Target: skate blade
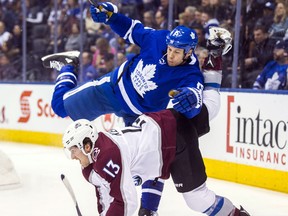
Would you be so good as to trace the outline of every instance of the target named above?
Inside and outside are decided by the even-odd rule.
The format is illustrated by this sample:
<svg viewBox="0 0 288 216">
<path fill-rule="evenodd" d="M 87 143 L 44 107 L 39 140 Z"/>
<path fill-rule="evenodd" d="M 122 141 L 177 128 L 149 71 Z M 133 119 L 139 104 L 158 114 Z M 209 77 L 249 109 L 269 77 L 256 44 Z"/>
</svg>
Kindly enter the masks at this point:
<svg viewBox="0 0 288 216">
<path fill-rule="evenodd" d="M 53 54 L 47 55 L 41 58 L 43 65 L 46 68 L 51 68 L 60 71 L 62 67 L 68 64 L 76 64 L 76 65 L 80 62 L 74 62 L 75 58 L 78 58 L 80 54 L 80 52 L 78 51 L 67 51 L 69 52 L 64 52 Z"/>
</svg>

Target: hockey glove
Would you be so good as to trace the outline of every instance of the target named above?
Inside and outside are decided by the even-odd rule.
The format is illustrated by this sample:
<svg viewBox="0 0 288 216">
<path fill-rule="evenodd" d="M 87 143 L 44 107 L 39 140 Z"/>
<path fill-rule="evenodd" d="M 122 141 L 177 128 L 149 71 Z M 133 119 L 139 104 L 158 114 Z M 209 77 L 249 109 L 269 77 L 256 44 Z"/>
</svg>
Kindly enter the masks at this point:
<svg viewBox="0 0 288 216">
<path fill-rule="evenodd" d="M 195 88 L 191 88 L 185 87 L 184 88 L 180 88 L 176 90 L 179 91 L 179 94 L 175 95 L 173 101 L 172 99 L 173 106 L 176 111 L 181 113 L 185 115 L 186 117 L 190 118 L 194 117 L 198 113 L 197 109 L 201 108 L 202 104 L 202 95 L 200 90 Z"/>
<path fill-rule="evenodd" d="M 212 56 L 216 57 L 227 54 L 228 52 L 232 47 L 231 42 L 232 40 L 231 35 L 229 31 L 223 28 L 219 27 L 214 27 L 214 26 L 209 29 L 209 36 L 207 40 L 207 48 Z"/>
<path fill-rule="evenodd" d="M 93 5 L 90 6 L 90 10 L 91 16 L 94 22 L 101 23 L 107 23 L 110 18 L 113 14 L 118 12 L 118 7 L 115 5 L 109 2 L 105 2 L 107 3 L 99 3 L 97 7 Z"/>
</svg>

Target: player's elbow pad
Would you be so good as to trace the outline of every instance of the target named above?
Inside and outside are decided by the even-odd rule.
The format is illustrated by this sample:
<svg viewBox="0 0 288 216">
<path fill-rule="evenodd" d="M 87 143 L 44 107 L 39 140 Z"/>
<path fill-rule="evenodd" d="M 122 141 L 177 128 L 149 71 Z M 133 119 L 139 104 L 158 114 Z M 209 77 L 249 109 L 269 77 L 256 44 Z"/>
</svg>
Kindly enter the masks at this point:
<svg viewBox="0 0 288 216">
<path fill-rule="evenodd" d="M 51 104 L 52 106 L 53 111 L 59 116 L 63 118 L 68 116 L 65 109 L 64 104 L 63 95 L 71 88 L 65 87 L 61 87 L 63 88 L 58 88 L 54 91 Z"/>
</svg>

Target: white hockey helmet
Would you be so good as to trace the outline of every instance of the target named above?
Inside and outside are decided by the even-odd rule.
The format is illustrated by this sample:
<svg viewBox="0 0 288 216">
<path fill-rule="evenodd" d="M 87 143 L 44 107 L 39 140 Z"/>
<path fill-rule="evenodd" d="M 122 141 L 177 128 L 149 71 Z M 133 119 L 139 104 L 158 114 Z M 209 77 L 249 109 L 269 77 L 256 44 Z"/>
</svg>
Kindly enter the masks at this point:
<svg viewBox="0 0 288 216">
<path fill-rule="evenodd" d="M 85 155 L 90 156 L 91 153 L 94 148 L 95 143 L 98 138 L 98 133 L 96 128 L 94 124 L 88 120 L 84 119 L 80 119 L 70 124 L 64 133 L 62 141 L 66 155 L 71 159 L 71 155 L 70 148 L 73 146 L 77 146 Z M 86 153 L 84 149 L 84 139 L 86 143 L 87 138 L 91 140 L 91 152 Z"/>
</svg>

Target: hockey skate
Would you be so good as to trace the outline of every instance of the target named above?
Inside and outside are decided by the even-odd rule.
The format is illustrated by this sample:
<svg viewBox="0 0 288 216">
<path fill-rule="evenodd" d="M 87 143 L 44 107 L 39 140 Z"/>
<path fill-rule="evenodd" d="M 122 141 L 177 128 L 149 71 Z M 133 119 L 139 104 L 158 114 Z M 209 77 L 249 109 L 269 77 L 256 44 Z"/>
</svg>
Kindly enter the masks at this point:
<svg viewBox="0 0 288 216">
<path fill-rule="evenodd" d="M 138 216 L 158 216 L 157 212 L 152 211 L 144 208 L 140 208 L 138 214 Z"/>
<path fill-rule="evenodd" d="M 228 53 L 228 51 L 232 48 L 231 41 L 232 40 L 230 32 L 225 29 L 218 27 L 211 27 L 209 30 L 209 37 L 207 41 L 207 48 L 209 52 L 208 56 L 204 61 L 204 63 L 202 67 L 204 77 L 204 81 L 205 89 L 214 89 L 218 91 L 220 90 L 222 79 L 222 56 Z"/>
<path fill-rule="evenodd" d="M 240 204 L 240 209 L 238 209 L 236 208 L 234 213 L 233 216 L 250 216 L 250 215 Z"/>
<path fill-rule="evenodd" d="M 66 51 L 68 52 L 54 53 L 56 54 L 47 55 L 41 58 L 43 65 L 46 68 L 52 68 L 57 70 L 60 71 L 62 67 L 68 64 L 70 64 L 76 67 L 79 65 L 79 58 L 80 52 L 78 51 Z"/>
</svg>

